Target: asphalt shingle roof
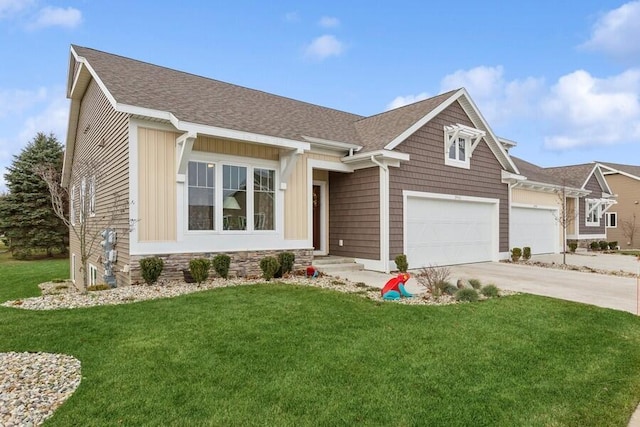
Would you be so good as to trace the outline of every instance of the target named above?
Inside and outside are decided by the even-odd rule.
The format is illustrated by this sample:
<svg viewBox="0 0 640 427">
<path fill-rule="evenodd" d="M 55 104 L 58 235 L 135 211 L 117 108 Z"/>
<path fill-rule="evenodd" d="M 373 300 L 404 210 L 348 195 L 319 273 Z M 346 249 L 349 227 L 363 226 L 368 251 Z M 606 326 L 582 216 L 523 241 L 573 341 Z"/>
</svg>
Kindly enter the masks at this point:
<svg viewBox="0 0 640 427">
<path fill-rule="evenodd" d="M 634 176 L 640 178 L 640 166 L 632 165 L 619 164 L 606 162 L 596 162 L 603 165 Z"/>
<path fill-rule="evenodd" d="M 362 145 L 365 152 L 381 149 L 452 95 L 453 91 L 400 108 L 369 117 L 365 117 L 211 79 L 76 45 L 72 48 L 80 56 L 86 58 L 117 103 L 161 111 L 169 111 L 182 121 L 271 136 L 303 141 L 305 136 Z"/>
<path fill-rule="evenodd" d="M 567 186 L 575 188 L 581 188 L 594 168 L 594 164 L 586 164 L 556 167 L 552 167 L 544 168 L 523 160 L 512 155 L 511 158 L 516 165 L 521 175 L 525 176 L 530 181 L 561 186 Z"/>
</svg>

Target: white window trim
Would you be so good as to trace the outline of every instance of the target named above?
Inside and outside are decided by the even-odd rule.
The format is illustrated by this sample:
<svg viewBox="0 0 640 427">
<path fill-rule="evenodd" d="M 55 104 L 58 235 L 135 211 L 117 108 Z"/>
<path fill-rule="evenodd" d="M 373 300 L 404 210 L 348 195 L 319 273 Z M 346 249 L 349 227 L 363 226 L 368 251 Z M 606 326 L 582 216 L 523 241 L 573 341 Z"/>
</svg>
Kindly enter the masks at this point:
<svg viewBox="0 0 640 427">
<path fill-rule="evenodd" d="M 71 279 L 74 284 L 76 281 L 76 255 L 77 254 L 73 253 L 71 259 Z"/>
<path fill-rule="evenodd" d="M 278 234 L 278 213 L 279 199 L 284 196 L 282 192 L 278 191 L 280 179 L 278 162 L 261 159 L 223 155 L 216 153 L 194 152 L 193 151 L 189 161 L 211 163 L 215 165 L 214 172 L 215 206 L 223 207 L 223 170 L 225 165 L 243 167 L 247 168 L 247 191 L 246 211 L 253 213 L 254 209 L 254 189 L 253 174 L 255 168 L 274 170 L 275 183 L 274 220 L 274 230 L 254 230 L 254 221 L 247 221 L 245 230 L 224 230 L 222 210 L 219 215 L 216 210 L 214 230 L 189 230 L 188 225 L 189 194 L 188 185 L 185 185 L 184 219 L 182 226 L 185 234 L 189 235 L 234 234 L 246 235 L 251 234 Z"/>
<path fill-rule="evenodd" d="M 97 285 L 98 279 L 98 269 L 95 265 L 91 264 L 89 264 L 88 273 L 89 286 L 93 286 Z M 95 278 L 94 275 L 94 271 L 95 273 Z"/>
<path fill-rule="evenodd" d="M 600 227 L 600 219 L 601 215 L 600 210 L 600 205 L 597 200 L 591 199 L 585 199 L 585 225 L 592 227 Z M 596 210 L 596 215 L 597 221 L 589 221 L 590 214 Z"/>
<path fill-rule="evenodd" d="M 71 188 L 70 197 L 70 222 L 72 225 L 76 225 L 76 203 L 75 199 L 76 195 L 76 187 L 74 184 Z"/>
<path fill-rule="evenodd" d="M 478 145 L 480 141 L 486 134 L 485 132 L 462 124 L 457 124 L 450 126 L 444 126 L 444 151 L 445 165 L 466 169 L 470 169 L 470 162 L 473 152 Z M 459 154 L 457 146 L 459 139 L 463 139 L 465 144 L 465 160 L 459 160 Z M 456 144 L 456 159 L 449 158 L 449 153 L 450 149 L 453 144 Z"/>
<path fill-rule="evenodd" d="M 617 222 L 618 224 L 617 217 L 617 212 L 606 212 L 605 215 L 605 224 L 606 228 L 617 228 Z M 611 216 L 614 216 L 615 218 L 615 225 L 611 226 Z"/>
<path fill-rule="evenodd" d="M 90 217 L 95 217 L 96 213 L 96 187 L 95 176 L 92 176 L 89 180 L 89 204 L 88 208 Z"/>
<path fill-rule="evenodd" d="M 87 205 L 86 207 L 86 178 L 82 178 L 81 183 L 79 199 L 79 206 L 80 210 L 79 213 L 79 217 L 80 223 L 84 223 Z"/>
</svg>

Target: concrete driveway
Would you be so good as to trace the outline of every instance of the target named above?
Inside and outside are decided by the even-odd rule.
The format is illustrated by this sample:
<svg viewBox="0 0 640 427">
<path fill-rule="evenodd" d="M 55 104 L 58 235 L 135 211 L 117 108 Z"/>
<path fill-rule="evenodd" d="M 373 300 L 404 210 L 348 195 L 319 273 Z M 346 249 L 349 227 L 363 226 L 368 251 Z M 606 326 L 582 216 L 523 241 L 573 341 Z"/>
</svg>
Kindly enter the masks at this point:
<svg viewBox="0 0 640 427">
<path fill-rule="evenodd" d="M 450 280 L 453 284 L 459 279 L 479 279 L 484 284 L 492 283 L 500 288 L 578 302 L 637 314 L 638 289 L 637 280 L 633 278 L 539 267 L 506 263 L 488 262 L 482 263 L 450 266 L 451 275 Z M 576 265 L 584 265 L 601 270 L 625 271 L 636 273 L 639 263 L 633 256 L 599 254 L 595 256 L 587 255 L 567 255 L 567 264 Z M 392 275 L 369 271 L 340 271 L 333 274 L 357 282 L 363 282 L 370 286 L 381 288 Z M 535 261 L 562 263 L 561 255 L 534 256 Z M 410 293 L 421 293 L 426 290 L 413 278 L 406 285 Z M 413 275 L 419 271 L 410 271 Z"/>
</svg>

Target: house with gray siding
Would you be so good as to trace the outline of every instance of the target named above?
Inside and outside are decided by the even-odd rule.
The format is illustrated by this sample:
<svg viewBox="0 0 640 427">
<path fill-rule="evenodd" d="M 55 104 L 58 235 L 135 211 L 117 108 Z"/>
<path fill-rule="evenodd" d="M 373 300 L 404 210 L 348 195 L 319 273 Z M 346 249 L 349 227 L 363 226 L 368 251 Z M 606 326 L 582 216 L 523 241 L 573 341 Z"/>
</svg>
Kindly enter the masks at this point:
<svg viewBox="0 0 640 427">
<path fill-rule="evenodd" d="M 423 101 L 368 117 L 323 107 L 79 46 L 71 46 L 68 87 L 71 105 L 62 185 L 70 189 L 72 212 L 79 201 L 83 182 L 95 182 L 92 195 L 99 214 L 116 197 L 126 197 L 126 220 L 118 224 L 117 255 L 110 266 L 120 285 L 140 280 L 139 259 L 155 255 L 165 259 L 165 277 L 178 277 L 191 258 L 226 253 L 232 257 L 232 271 L 239 275 L 256 274 L 260 258 L 284 251 L 295 252 L 298 267 L 309 264 L 314 256 L 335 255 L 355 258 L 370 270 L 393 271 L 395 255 L 406 253 L 411 268 L 507 259 L 511 245 L 510 197 L 514 186 L 526 180 L 465 89 L 454 90 Z M 85 267 L 77 264 L 78 243 L 71 236 L 72 268 L 76 277 L 81 268 L 92 269 L 98 282 L 106 273 L 103 254 L 96 252 Z M 90 158 L 110 159 L 109 178 L 99 181 L 80 165 Z"/>
</svg>

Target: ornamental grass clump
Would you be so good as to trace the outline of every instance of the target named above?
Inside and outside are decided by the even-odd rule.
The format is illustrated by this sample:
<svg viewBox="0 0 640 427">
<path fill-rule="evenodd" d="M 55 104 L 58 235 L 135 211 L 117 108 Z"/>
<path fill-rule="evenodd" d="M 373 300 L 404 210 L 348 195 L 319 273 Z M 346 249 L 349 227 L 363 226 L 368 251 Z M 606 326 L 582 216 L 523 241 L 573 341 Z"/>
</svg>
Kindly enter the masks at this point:
<svg viewBox="0 0 640 427">
<path fill-rule="evenodd" d="M 193 278 L 199 285 L 207 279 L 209 275 L 209 270 L 211 266 L 210 260 L 205 258 L 195 258 L 190 261 L 189 265 L 189 269 L 191 274 Z"/>
<path fill-rule="evenodd" d="M 280 270 L 280 265 L 276 257 L 268 256 L 263 258 L 260 262 L 260 267 L 263 273 L 263 278 L 268 281 L 275 277 L 275 274 Z"/>
<path fill-rule="evenodd" d="M 231 260 L 229 255 L 223 254 L 219 254 L 214 257 L 212 262 L 214 269 L 219 276 L 227 280 L 230 266 L 230 262 Z"/>
<path fill-rule="evenodd" d="M 469 284 L 472 288 L 477 290 L 481 288 L 481 284 L 480 280 L 476 279 L 469 279 L 468 282 Z"/>
<path fill-rule="evenodd" d="M 156 282 L 161 274 L 164 266 L 163 260 L 158 257 L 150 257 L 148 258 L 144 258 L 139 261 L 139 263 L 141 270 L 141 274 L 145 283 L 150 285 Z"/>
<path fill-rule="evenodd" d="M 455 297 L 457 301 L 473 302 L 477 301 L 479 297 L 478 293 L 475 289 L 471 288 L 466 288 L 464 289 L 460 289 L 455 293 Z"/>
<path fill-rule="evenodd" d="M 498 297 L 500 296 L 499 291 L 499 290 L 495 285 L 491 284 L 484 286 L 480 291 L 482 295 L 488 298 L 493 298 Z"/>
</svg>

